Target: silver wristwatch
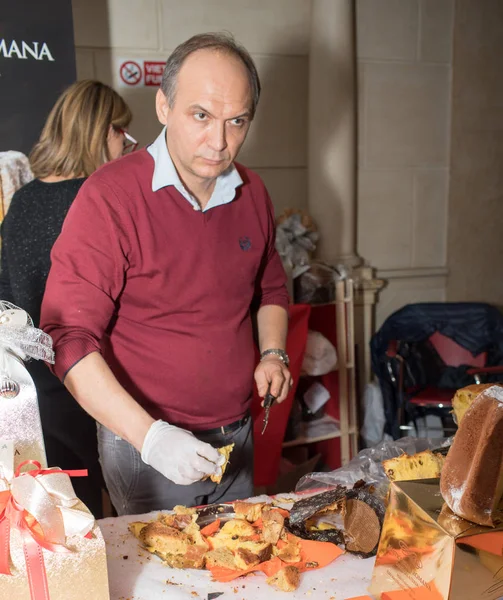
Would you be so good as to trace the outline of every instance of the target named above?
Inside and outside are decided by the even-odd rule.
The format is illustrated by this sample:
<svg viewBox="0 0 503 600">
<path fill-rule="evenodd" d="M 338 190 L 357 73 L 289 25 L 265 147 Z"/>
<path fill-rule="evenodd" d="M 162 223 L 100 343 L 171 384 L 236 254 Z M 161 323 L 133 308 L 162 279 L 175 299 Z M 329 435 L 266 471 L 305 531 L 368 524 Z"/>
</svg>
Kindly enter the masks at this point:
<svg viewBox="0 0 503 600">
<path fill-rule="evenodd" d="M 267 349 L 262 352 L 261 351 L 260 358 L 261 362 L 266 356 L 270 355 L 274 355 L 278 356 L 283 363 L 288 367 L 290 362 L 288 354 L 283 350 L 282 349 L 270 348 L 272 349 Z"/>
</svg>

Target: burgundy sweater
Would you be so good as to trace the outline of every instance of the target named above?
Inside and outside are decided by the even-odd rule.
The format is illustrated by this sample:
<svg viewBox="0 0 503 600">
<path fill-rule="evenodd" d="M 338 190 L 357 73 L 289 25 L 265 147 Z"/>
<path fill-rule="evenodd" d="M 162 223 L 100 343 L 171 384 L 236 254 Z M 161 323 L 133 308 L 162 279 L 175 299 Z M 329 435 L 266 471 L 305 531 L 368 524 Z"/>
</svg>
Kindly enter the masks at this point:
<svg viewBox="0 0 503 600">
<path fill-rule="evenodd" d="M 94 351 L 100 351 L 120 383 L 152 416 L 194 430 L 208 429 L 230 423 L 244 416 L 250 405 L 255 364 L 250 311 L 262 305 L 274 304 L 287 308 L 288 300 L 285 275 L 276 249 L 273 208 L 265 187 L 258 175 L 240 165 L 236 166 L 243 180 L 232 202 L 203 212 L 195 211 L 188 201 L 172 186 L 152 192 L 153 159 L 145 149 L 103 166 L 85 182 L 71 208 L 51 255 L 52 263 L 42 307 L 41 327 L 53 337 L 56 355 L 55 373 L 61 379 L 81 358 Z"/>
</svg>

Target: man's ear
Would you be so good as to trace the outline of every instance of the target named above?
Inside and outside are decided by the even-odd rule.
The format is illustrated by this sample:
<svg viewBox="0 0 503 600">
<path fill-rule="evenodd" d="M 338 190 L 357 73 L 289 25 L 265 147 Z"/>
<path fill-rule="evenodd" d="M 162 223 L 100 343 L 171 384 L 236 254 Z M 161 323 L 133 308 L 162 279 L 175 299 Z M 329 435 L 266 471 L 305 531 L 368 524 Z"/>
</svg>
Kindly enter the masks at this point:
<svg viewBox="0 0 503 600">
<path fill-rule="evenodd" d="M 158 89 L 156 96 L 156 111 L 158 119 L 162 125 L 167 125 L 167 119 L 169 111 L 169 104 L 167 98 L 161 89 Z"/>
</svg>

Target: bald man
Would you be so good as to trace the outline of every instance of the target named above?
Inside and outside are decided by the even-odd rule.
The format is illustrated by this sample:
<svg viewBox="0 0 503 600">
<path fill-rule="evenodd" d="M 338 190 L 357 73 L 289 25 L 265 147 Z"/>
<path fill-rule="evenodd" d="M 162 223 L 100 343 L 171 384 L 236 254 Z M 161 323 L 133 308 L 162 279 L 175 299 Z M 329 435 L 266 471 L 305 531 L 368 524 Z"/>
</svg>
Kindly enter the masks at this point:
<svg viewBox="0 0 503 600">
<path fill-rule="evenodd" d="M 260 82 L 251 56 L 230 35 L 200 34 L 179 45 L 168 59 L 156 98 L 156 113 L 164 130 L 150 146 L 102 167 L 85 182 L 69 213 L 54 249 L 42 310 L 42 327 L 53 337 L 56 353 L 54 370 L 80 404 L 97 421 L 100 459 L 111 498 L 118 514 L 132 514 L 170 508 L 176 504 L 197 505 L 249 497 L 253 492 L 253 446 L 250 407 L 254 379 L 261 397 L 269 390 L 281 403 L 292 385 L 286 348 L 288 298 L 285 275 L 275 247 L 275 225 L 273 209 L 267 190 L 258 175 L 235 161 L 250 128 L 260 95 Z M 209 477 L 222 475 L 222 458 L 216 449 L 234 443 L 229 466 L 218 484 Z M 256 316 L 260 361 L 256 365 L 251 319 Z"/>
</svg>

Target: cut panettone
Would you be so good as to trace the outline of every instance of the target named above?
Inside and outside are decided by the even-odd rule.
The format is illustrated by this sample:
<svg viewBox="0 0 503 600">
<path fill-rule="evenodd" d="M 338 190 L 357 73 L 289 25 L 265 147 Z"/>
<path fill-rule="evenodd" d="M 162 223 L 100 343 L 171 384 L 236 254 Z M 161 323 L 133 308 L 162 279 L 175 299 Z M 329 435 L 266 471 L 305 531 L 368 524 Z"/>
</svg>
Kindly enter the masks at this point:
<svg viewBox="0 0 503 600">
<path fill-rule="evenodd" d="M 277 510 L 265 508 L 262 512 L 262 518 L 263 524 L 262 531 L 264 540 L 272 544 L 276 544 L 280 538 L 284 525 L 284 518 Z"/>
<path fill-rule="evenodd" d="M 233 550 L 235 549 L 244 542 L 256 536 L 257 530 L 248 522 L 242 519 L 234 519 L 224 524 L 220 531 L 214 535 L 208 538 L 210 543 L 213 548 L 226 547 Z"/>
<path fill-rule="evenodd" d="M 219 533 L 223 536 L 227 536 L 234 537 L 232 536 L 245 537 L 256 535 L 256 531 L 252 524 L 246 521 L 239 519 L 233 519 L 226 522 L 222 527 Z"/>
<path fill-rule="evenodd" d="M 176 515 L 192 515 L 197 514 L 197 512 L 196 508 L 188 507 L 186 507 L 182 505 L 178 505 L 174 506 L 173 511 Z"/>
<path fill-rule="evenodd" d="M 205 564 L 207 568 L 218 567 L 222 567 L 234 570 L 236 569 L 236 565 L 233 552 L 229 548 L 225 547 L 221 547 L 210 551 L 205 554 Z"/>
<path fill-rule="evenodd" d="M 171 567 L 202 569 L 204 565 L 204 557 L 208 549 L 208 545 L 200 533 L 197 524 L 193 521 L 193 517 L 189 516 L 190 524 L 182 530 L 166 525 L 165 521 L 174 522 L 169 519 L 165 519 L 168 515 L 161 515 L 159 519 L 148 523 L 134 522 L 129 525 L 129 529 L 148 551 L 157 555 Z"/>
<path fill-rule="evenodd" d="M 147 550 L 157 555 L 170 566 L 176 568 L 187 568 L 202 569 L 204 565 L 204 557 L 208 549 L 207 545 L 204 541 L 204 545 L 196 543 L 189 535 L 173 527 L 165 525 L 160 519 L 146 524 L 139 522 L 131 523 L 129 527 L 130 531 L 136 536 Z"/>
<path fill-rule="evenodd" d="M 139 539 L 140 538 L 140 534 L 143 528 L 145 528 L 148 524 L 149 523 L 141 522 L 133 522 L 129 524 L 128 528 L 131 533 L 137 538 Z"/>
<path fill-rule="evenodd" d="M 440 490 L 443 498 L 453 512 L 460 517 L 483 526 L 494 527 L 498 506 L 503 496 L 503 386 L 491 386 L 478 395 L 464 416 L 448 454 L 440 482 Z"/>
<path fill-rule="evenodd" d="M 282 591 L 290 592 L 294 591 L 298 588 L 300 581 L 300 572 L 296 567 L 289 565 L 284 567 L 273 576 L 267 579 L 268 584 Z"/>
<path fill-rule="evenodd" d="M 245 548 L 241 548 L 237 547 L 234 557 L 235 564 L 238 569 L 245 570 L 249 568 L 257 565 L 261 562 L 259 556 L 255 554 L 249 550 Z"/>
<path fill-rule="evenodd" d="M 236 546 L 236 550 L 241 549 L 246 550 L 254 554 L 259 557 L 259 562 L 263 562 L 270 559 L 272 555 L 272 545 L 269 543 L 259 540 L 261 541 L 242 541 Z"/>
<path fill-rule="evenodd" d="M 208 549 L 208 544 L 205 539 L 201 533 L 200 529 L 196 522 L 193 522 L 189 525 L 183 529 L 183 533 L 189 536 L 192 543 L 205 548 Z"/>
<path fill-rule="evenodd" d="M 266 504 L 264 503 L 254 503 L 248 502 L 238 501 L 233 503 L 233 506 L 236 517 L 245 519 L 252 523 L 256 521 L 260 518 L 262 514 L 262 510 Z"/>
<path fill-rule="evenodd" d="M 467 386 L 456 391 L 452 401 L 453 411 L 455 415 L 457 424 L 459 426 L 466 412 L 478 395 L 487 389 L 497 384 L 491 383 L 489 384 L 475 384 Z"/>
<path fill-rule="evenodd" d="M 170 567 L 185 569 L 209 569 L 216 581 L 227 581 L 259 569 L 269 576 L 268 583 L 283 591 L 294 591 L 299 585 L 301 570 L 324 566 L 314 561 L 310 562 L 304 554 L 303 542 L 292 534 L 285 524 L 289 513 L 264 503 L 236 502 L 230 509 L 234 508 L 236 517 L 228 521 L 229 511 L 214 511 L 211 505 L 206 513 L 179 506 L 170 514 L 159 514 L 156 520 L 148 522 L 132 522 L 128 528 L 138 538 L 145 549 L 159 557 Z M 202 529 L 208 515 L 216 518 Z"/>
<path fill-rule="evenodd" d="M 191 515 L 189 514 L 164 514 L 160 516 L 159 520 L 167 526 L 176 528 L 177 529 L 183 530 L 194 522 L 195 522 L 197 518 L 197 514 L 195 513 Z"/>
<path fill-rule="evenodd" d="M 398 457 L 386 460 L 382 463 L 387 476 L 392 481 L 402 481 L 435 478 L 439 478 L 445 458 L 442 454 L 434 453 L 429 450 L 412 455 L 404 454 Z"/>
<path fill-rule="evenodd" d="M 145 546 L 149 549 L 153 548 L 154 550 L 163 554 L 185 554 L 191 544 L 191 541 L 188 535 L 172 527 L 167 526 L 159 521 L 155 521 L 140 530 L 139 538 Z"/>
<path fill-rule="evenodd" d="M 279 558 L 284 562 L 289 563 L 296 563 L 301 560 L 300 545 L 294 540 L 289 542 L 281 548 L 279 548 L 276 546 L 273 547 L 273 554 Z"/>
<path fill-rule="evenodd" d="M 233 449 L 235 444 L 234 443 L 217 449 L 220 454 L 225 457 L 225 461 L 221 467 L 221 475 L 216 475 L 214 474 L 210 476 L 211 481 L 218 484 L 220 483 L 228 465 L 231 453 Z"/>
</svg>

